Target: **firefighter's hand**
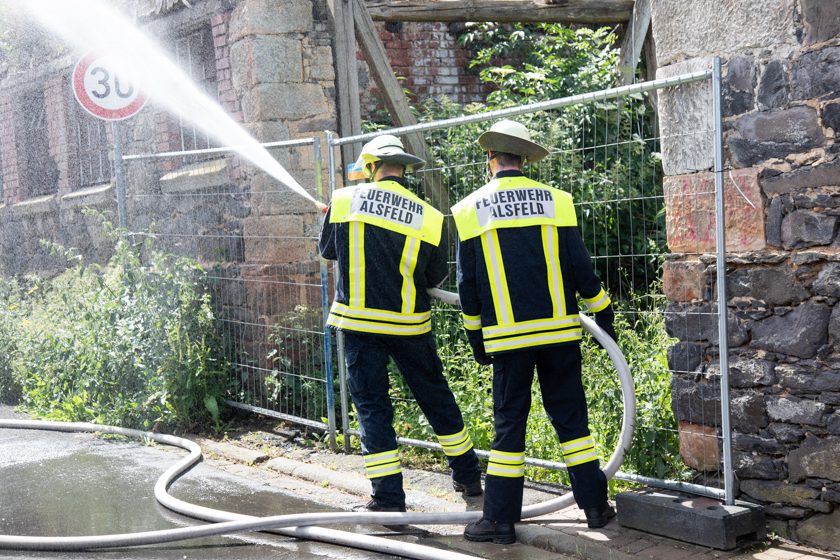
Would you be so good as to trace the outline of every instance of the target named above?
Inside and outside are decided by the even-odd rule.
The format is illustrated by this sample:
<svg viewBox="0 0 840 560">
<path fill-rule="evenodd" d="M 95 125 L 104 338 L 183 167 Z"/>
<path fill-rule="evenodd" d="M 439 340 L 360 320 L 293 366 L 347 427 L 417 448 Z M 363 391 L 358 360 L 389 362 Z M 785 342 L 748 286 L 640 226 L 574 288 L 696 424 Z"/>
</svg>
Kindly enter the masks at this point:
<svg viewBox="0 0 840 560">
<path fill-rule="evenodd" d="M 492 357 L 488 356 L 482 346 L 481 348 L 473 348 L 473 352 L 474 358 L 479 365 L 492 365 L 493 362 Z"/>
<path fill-rule="evenodd" d="M 492 357 L 487 355 L 484 346 L 483 339 L 479 331 L 478 335 L 472 334 L 472 332 L 468 331 L 468 338 L 474 358 L 479 365 L 491 365 L 493 362 Z"/>
<path fill-rule="evenodd" d="M 618 340 L 617 334 L 614 328 L 614 313 L 611 306 L 610 306 L 599 312 L 595 313 L 595 321 L 597 325 L 615 341 L 617 342 Z M 603 349 L 603 346 L 595 339 L 596 344 Z"/>
</svg>

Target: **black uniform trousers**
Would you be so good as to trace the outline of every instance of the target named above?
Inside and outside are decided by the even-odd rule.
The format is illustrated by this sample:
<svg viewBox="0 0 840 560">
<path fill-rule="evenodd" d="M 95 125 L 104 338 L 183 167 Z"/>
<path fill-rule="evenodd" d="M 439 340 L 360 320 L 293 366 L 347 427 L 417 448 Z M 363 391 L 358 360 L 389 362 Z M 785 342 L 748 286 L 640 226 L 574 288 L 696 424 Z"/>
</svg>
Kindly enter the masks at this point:
<svg viewBox="0 0 840 560">
<path fill-rule="evenodd" d="M 395 336 L 364 334 L 344 330 L 348 385 L 359 421 L 363 453 L 368 455 L 397 449 L 396 435 L 393 426 L 394 411 L 389 393 L 388 360 L 392 357 L 421 409 L 437 435 L 443 436 L 457 433 L 464 429 L 463 418 L 444 376 L 442 364 L 437 353 L 432 333 L 416 336 Z M 402 483 L 403 479 L 400 473 L 371 479 L 373 498 L 384 506 L 401 506 L 406 503 Z M 480 466 L 474 449 L 457 456 L 447 456 L 454 480 L 467 485 L 480 479 Z"/>
<path fill-rule="evenodd" d="M 493 391 L 495 435 L 492 450 L 517 453 L 525 450 L 526 424 L 531 405 L 531 389 L 535 366 L 537 371 L 544 407 L 561 443 L 589 435 L 587 407 L 581 376 L 581 356 L 579 344 L 530 349 L 495 355 L 493 359 Z M 485 483 L 484 517 L 489 520 L 509 523 L 520 521 L 521 515 L 524 477 L 496 476 L 488 474 Z M 575 499 L 580 508 L 598 507 L 607 502 L 607 481 L 595 460 L 568 468 Z"/>
</svg>

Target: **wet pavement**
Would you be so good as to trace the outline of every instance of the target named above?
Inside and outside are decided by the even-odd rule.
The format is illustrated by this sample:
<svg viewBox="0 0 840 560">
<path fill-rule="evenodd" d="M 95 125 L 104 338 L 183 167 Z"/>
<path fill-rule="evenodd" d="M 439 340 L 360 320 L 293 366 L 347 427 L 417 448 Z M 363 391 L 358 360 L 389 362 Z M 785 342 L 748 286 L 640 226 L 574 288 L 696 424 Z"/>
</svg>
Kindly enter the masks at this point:
<svg viewBox="0 0 840 560">
<path fill-rule="evenodd" d="M 0 534 L 57 536 L 102 534 L 170 528 L 201 523 L 166 510 L 153 497 L 153 485 L 163 471 L 185 455 L 182 450 L 120 439 L 105 439 L 88 434 L 70 434 L 46 431 L 0 429 Z M 220 444 L 219 448 L 205 447 L 205 461 L 175 483 L 169 491 L 176 497 L 195 504 L 256 516 L 321 511 L 348 511 L 352 505 L 367 501 L 368 483 L 355 468 L 353 476 L 335 471 L 341 483 L 322 477 L 284 475 L 271 468 L 249 464 L 250 460 L 224 458 L 237 446 Z M 249 533 L 148 547 L 73 553 L 33 552 L 0 550 L 0 560 L 42 558 L 70 560 L 95 559 L 292 559 L 385 559 L 391 556 L 262 533 Z M 402 536 L 383 527 L 357 525 L 332 527 L 451 550 L 492 560 L 566 560 L 570 557 L 519 543 L 511 546 L 465 542 L 462 537 L 463 525 L 428 527 L 429 533 L 418 527 L 408 527 Z M 431 479 L 405 484 L 433 492 L 421 495 L 412 489 L 412 509 L 430 511 L 480 509 L 480 500 L 466 503 L 451 491 L 448 475 L 428 473 Z M 13 412 L 11 407 L 0 405 L 0 418 L 28 418 Z M 351 462 L 356 456 L 334 456 L 340 463 Z M 444 490 L 440 492 L 428 483 L 437 479 Z"/>
<path fill-rule="evenodd" d="M 159 529 L 200 523 L 159 507 L 153 496 L 153 485 L 163 471 L 185 455 L 182 450 L 80 434 L 0 429 L 0 534 L 41 535 L 97 534 Z M 255 516 L 318 511 L 348 511 L 352 505 L 366 502 L 370 484 L 363 476 L 362 456 L 337 454 L 311 446 L 277 445 L 276 434 L 244 430 L 223 441 L 200 440 L 206 460 L 169 489 L 173 495 L 193 503 Z M 507 546 L 463 541 L 463 525 L 434 525 L 426 536 L 416 527 L 401 537 L 379 526 L 335 527 L 358 533 L 372 534 L 460 552 L 490 560 L 690 560 L 836 560 L 836 556 L 784 542 L 765 542 L 730 551 L 709 549 L 626 528 L 614 521 L 598 531 L 587 528 L 581 511 L 574 506 L 516 525 L 517 543 Z M 151 547 L 75 553 L 34 553 L 0 550 L 0 559 L 56 558 L 65 560 L 100 559 L 317 559 L 381 559 L 394 557 L 262 533 L 248 533 Z M 481 509 L 481 497 L 464 499 L 453 492 L 447 473 L 403 468 L 410 511 L 458 511 Z M 526 488 L 525 503 L 534 503 L 556 497 L 549 487 Z M 0 405 L 0 418 L 13 417 L 12 408 Z"/>
<path fill-rule="evenodd" d="M 153 495 L 153 485 L 162 472 L 183 456 L 183 452 L 129 441 L 107 440 L 87 434 L 68 434 L 44 431 L 0 429 L 0 535 L 51 536 L 88 535 L 154 530 L 196 524 L 194 520 L 173 513 L 158 505 Z M 0 550 L 0 559 L 49 558 L 78 559 L 95 557 L 105 559 L 200 559 L 204 558 L 269 559 L 375 559 L 392 557 L 267 534 L 245 534 L 228 537 L 217 537 L 143 548 L 77 553 L 28 552 Z M 249 479 L 237 476 L 201 463 L 173 486 L 172 494 L 191 503 L 247 514 L 260 515 L 321 511 L 328 509 Z M 0 418 L 12 418 L 10 408 L 2 407 Z"/>
</svg>

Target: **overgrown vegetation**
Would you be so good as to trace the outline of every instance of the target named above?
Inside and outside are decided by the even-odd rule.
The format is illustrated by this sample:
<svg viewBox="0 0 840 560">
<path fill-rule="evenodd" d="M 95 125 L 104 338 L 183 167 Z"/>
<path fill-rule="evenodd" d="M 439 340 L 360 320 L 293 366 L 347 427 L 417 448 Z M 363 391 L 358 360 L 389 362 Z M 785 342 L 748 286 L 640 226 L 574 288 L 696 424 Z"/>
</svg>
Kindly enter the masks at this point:
<svg viewBox="0 0 840 560">
<path fill-rule="evenodd" d="M 0 397 L 7 401 L 19 396 L 22 409 L 45 418 L 73 421 L 89 421 L 137 428 L 166 430 L 219 427 L 220 403 L 226 391 L 227 365 L 220 357 L 220 341 L 216 334 L 216 323 L 209 297 L 203 286 L 203 271 L 196 262 L 157 251 L 151 238 L 136 244 L 106 223 L 105 232 L 114 243 L 114 255 L 105 266 L 85 262 L 75 250 L 52 245 L 51 249 L 67 258 L 67 271 L 48 281 L 32 277 L 22 281 L 4 281 L 0 290 Z"/>
<path fill-rule="evenodd" d="M 326 378 L 323 343 L 324 323 L 322 310 L 299 305 L 294 310 L 284 315 L 281 320 L 272 327 L 268 342 L 272 348 L 267 356 L 272 366 L 271 371 L 265 379 L 270 404 L 285 412 L 310 419 L 321 419 L 327 415 Z M 334 363 L 333 371 L 338 371 Z"/>
<path fill-rule="evenodd" d="M 664 478 L 685 479 L 687 472 L 679 459 L 676 425 L 670 406 L 670 379 L 665 352 L 670 340 L 665 331 L 663 314 L 651 313 L 619 313 L 616 325 L 621 347 L 633 374 L 637 401 L 636 430 L 632 446 L 622 466 L 623 471 Z M 477 448 L 490 449 L 494 432 L 492 398 L 492 368 L 479 366 L 473 359 L 458 314 L 450 310 L 436 314 L 435 330 L 439 353 L 443 361 L 446 374 Z M 584 368 L 583 375 L 589 407 L 590 427 L 604 462 L 619 440 L 622 419 L 621 388 L 609 356 L 587 336 L 582 346 Z M 535 375 L 532 408 L 527 432 L 526 449 L 529 456 L 550 460 L 563 461 L 558 439 L 543 409 Z M 418 439 L 430 438 L 433 431 L 415 403 L 411 402 L 408 390 L 395 369 L 392 376 L 392 395 L 395 406 L 396 429 L 401 436 Z M 568 483 L 564 472 L 530 468 L 528 475 L 532 479 Z"/>
<path fill-rule="evenodd" d="M 665 254 L 664 211 L 661 196 L 661 170 L 650 109 L 645 99 L 639 96 L 617 100 L 593 102 L 514 117 L 526 123 L 539 141 L 552 149 L 552 157 L 526 169 L 532 177 L 572 193 L 578 206 L 579 225 L 599 274 L 619 309 L 616 327 L 622 349 L 633 371 L 638 402 L 636 436 L 622 470 L 664 478 L 685 478 L 687 473 L 679 458 L 676 425 L 670 406 L 670 375 L 665 353 L 671 342 L 665 331 L 659 283 L 661 255 Z M 416 110 L 420 120 L 428 121 L 488 111 L 605 89 L 616 85 L 618 57 L 615 34 L 609 29 L 570 29 L 558 24 L 470 25 L 460 40 L 475 52 L 471 66 L 493 90 L 486 103 L 463 106 L 444 98 L 429 98 Z M 477 447 L 489 450 L 493 434 L 491 370 L 474 363 L 457 312 L 436 314 L 436 337 L 446 372 Z M 458 125 L 432 134 L 429 145 L 435 168 L 439 168 L 455 202 L 486 182 L 484 156 L 475 140 L 490 123 Z M 621 389 L 608 355 L 589 340 L 583 343 L 584 377 L 590 409 L 590 425 L 602 455 L 611 451 L 618 439 L 621 422 Z M 539 394 L 535 384 L 532 413 L 529 421 L 527 449 L 530 456 L 562 460 L 557 438 L 541 406 Z M 392 394 L 395 402 L 398 433 L 407 437 L 429 438 L 431 429 L 396 374 Z M 529 477 L 564 481 L 564 474 L 531 469 Z"/>
</svg>

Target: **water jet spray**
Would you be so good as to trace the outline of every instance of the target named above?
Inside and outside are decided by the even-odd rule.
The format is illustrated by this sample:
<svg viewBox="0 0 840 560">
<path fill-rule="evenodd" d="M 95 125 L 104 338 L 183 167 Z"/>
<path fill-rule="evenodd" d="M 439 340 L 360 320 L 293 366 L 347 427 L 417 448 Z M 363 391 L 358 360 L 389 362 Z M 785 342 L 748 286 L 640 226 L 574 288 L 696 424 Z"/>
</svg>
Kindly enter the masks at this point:
<svg viewBox="0 0 840 560">
<path fill-rule="evenodd" d="M 229 145 L 241 157 L 258 167 L 294 192 L 310 201 L 323 211 L 327 205 L 317 200 L 298 183 L 285 168 L 216 102 L 200 89 L 156 43 L 143 33 L 124 15 L 101 0 L 6 0 L 28 14 L 40 25 L 56 35 L 81 52 L 95 51 L 107 54 L 122 77 L 144 92 L 154 103 L 187 120 L 223 145 Z"/>
</svg>

